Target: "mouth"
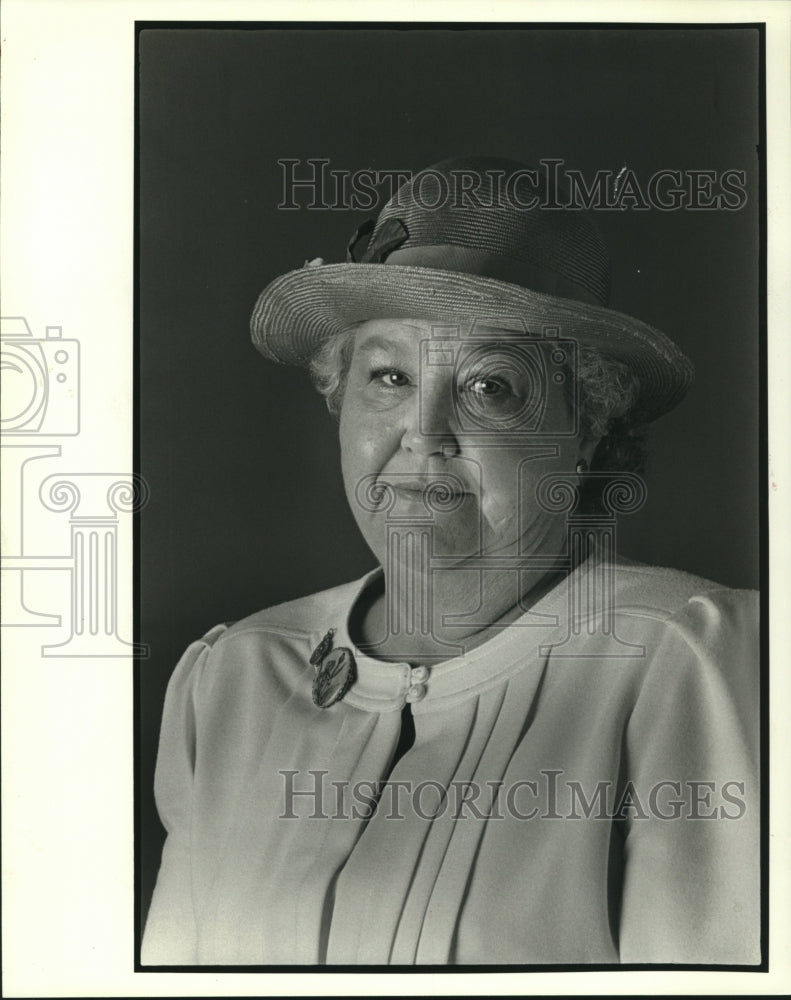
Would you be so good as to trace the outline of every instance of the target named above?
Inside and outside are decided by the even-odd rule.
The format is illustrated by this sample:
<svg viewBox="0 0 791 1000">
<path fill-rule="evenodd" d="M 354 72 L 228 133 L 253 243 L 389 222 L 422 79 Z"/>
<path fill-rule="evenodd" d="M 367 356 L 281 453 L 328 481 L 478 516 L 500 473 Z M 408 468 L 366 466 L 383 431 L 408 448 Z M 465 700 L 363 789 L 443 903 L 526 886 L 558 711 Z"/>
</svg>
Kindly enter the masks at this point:
<svg viewBox="0 0 791 1000">
<path fill-rule="evenodd" d="M 436 486 L 432 482 L 413 480 L 399 478 L 397 481 L 388 481 L 390 486 L 395 490 L 399 492 L 405 492 L 422 494 L 426 490 Z"/>
<path fill-rule="evenodd" d="M 387 485 L 398 495 L 408 499 L 432 499 L 444 502 L 460 501 L 471 494 L 456 477 L 446 477 L 415 479 L 406 477 L 386 480 Z"/>
</svg>

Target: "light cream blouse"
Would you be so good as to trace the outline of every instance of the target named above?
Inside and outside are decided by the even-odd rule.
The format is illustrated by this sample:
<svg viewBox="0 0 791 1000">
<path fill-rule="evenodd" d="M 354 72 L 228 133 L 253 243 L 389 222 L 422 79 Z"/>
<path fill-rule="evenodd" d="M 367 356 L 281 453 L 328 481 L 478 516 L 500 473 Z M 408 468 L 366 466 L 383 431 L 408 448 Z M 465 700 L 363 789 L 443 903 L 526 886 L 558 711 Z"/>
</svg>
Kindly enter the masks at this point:
<svg viewBox="0 0 791 1000">
<path fill-rule="evenodd" d="M 423 669 L 371 659 L 355 649 L 348 634 L 348 618 L 358 596 L 375 576 L 260 612 L 228 628 L 220 625 L 188 648 L 173 674 L 166 699 L 156 776 L 157 805 L 168 834 L 143 942 L 142 964 L 203 964 L 694 963 L 751 964 L 759 962 L 758 679 L 757 597 L 672 570 L 587 561 L 499 634 L 468 654 Z M 313 704 L 311 653 L 330 627 L 336 644 L 354 650 L 358 678 L 342 700 L 324 710 Z M 383 785 L 399 738 L 402 707 L 412 703 L 416 739 Z"/>
</svg>

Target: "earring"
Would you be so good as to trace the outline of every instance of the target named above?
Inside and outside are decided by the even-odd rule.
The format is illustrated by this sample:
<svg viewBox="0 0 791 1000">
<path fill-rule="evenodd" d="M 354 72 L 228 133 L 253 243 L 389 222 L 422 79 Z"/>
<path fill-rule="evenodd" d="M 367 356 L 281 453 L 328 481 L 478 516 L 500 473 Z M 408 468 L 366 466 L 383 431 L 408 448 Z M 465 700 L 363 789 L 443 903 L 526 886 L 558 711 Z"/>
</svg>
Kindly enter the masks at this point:
<svg viewBox="0 0 791 1000">
<path fill-rule="evenodd" d="M 588 471 L 589 466 L 585 459 L 579 459 L 576 465 L 576 474 L 581 475 Z"/>
</svg>

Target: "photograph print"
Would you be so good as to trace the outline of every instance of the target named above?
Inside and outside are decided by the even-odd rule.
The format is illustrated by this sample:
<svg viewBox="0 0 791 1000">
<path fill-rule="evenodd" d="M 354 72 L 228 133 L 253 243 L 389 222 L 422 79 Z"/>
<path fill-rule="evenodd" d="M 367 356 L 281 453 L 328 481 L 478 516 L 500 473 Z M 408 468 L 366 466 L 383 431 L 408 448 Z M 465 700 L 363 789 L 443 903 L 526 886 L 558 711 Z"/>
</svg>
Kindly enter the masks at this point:
<svg viewBox="0 0 791 1000">
<path fill-rule="evenodd" d="M 137 457 L 150 499 L 138 522 L 137 633 L 151 652 L 136 665 L 136 857 L 138 969 L 551 969 L 637 967 L 759 969 L 766 958 L 762 902 L 762 673 L 765 621 L 764 203 L 763 36 L 760 25 L 145 23 L 137 23 L 136 240 Z"/>
</svg>

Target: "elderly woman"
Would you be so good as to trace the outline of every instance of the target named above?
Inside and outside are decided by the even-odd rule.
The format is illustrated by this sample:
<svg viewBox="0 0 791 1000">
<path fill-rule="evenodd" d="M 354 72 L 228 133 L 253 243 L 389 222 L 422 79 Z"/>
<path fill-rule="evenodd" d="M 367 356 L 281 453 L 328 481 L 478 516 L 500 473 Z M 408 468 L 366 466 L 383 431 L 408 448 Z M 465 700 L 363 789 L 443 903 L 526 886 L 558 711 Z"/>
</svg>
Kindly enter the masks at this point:
<svg viewBox="0 0 791 1000">
<path fill-rule="evenodd" d="M 598 233 L 581 213 L 550 209 L 538 175 L 508 160 L 451 160 L 414 176 L 351 241 L 346 264 L 311 263 L 266 287 L 252 316 L 253 342 L 269 360 L 307 365 L 339 424 L 343 477 L 351 510 L 379 566 L 360 580 L 215 627 L 185 652 L 168 686 L 156 776 L 157 802 L 168 835 L 143 944 L 143 964 L 688 963 L 758 963 L 756 596 L 669 569 L 646 567 L 615 557 L 614 514 L 640 506 L 645 425 L 679 402 L 691 379 L 691 364 L 663 333 L 606 307 L 607 261 Z"/>
</svg>

